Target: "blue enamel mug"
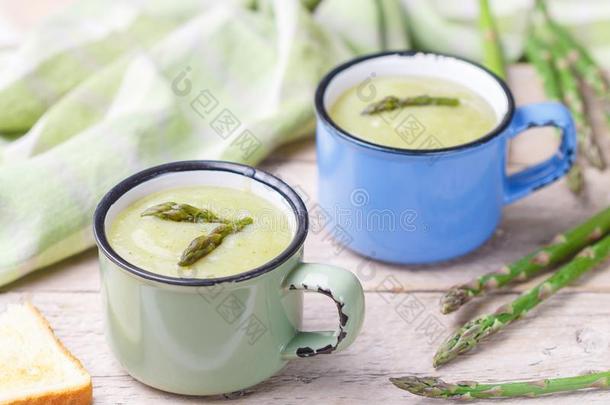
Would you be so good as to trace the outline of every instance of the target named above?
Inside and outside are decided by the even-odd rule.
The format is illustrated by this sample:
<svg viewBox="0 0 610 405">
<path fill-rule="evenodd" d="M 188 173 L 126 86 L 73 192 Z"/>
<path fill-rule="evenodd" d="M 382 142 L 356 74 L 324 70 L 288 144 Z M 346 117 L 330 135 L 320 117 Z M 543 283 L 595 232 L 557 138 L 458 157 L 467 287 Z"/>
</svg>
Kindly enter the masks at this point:
<svg viewBox="0 0 610 405">
<path fill-rule="evenodd" d="M 340 65 L 326 75 L 320 83 L 315 96 L 317 152 L 320 206 L 333 224 L 333 236 L 355 252 L 383 261 L 404 264 L 432 263 L 461 256 L 477 248 L 492 235 L 501 218 L 502 207 L 524 197 L 564 176 L 573 163 L 576 151 L 576 135 L 573 121 L 567 108 L 558 103 L 542 103 L 515 107 L 511 91 L 502 80 L 481 66 L 454 56 L 416 52 L 388 52 L 365 56 Z M 360 139 L 339 127 L 329 116 L 328 109 L 348 89 L 358 85 L 358 91 L 373 99 L 375 88 L 369 78 L 399 75 L 431 77 L 453 81 L 477 93 L 489 103 L 497 118 L 497 124 L 493 130 L 472 142 L 451 147 L 431 149 L 397 148 L 379 145 Z M 506 172 L 507 142 L 530 127 L 553 126 L 562 131 L 561 143 L 556 153 L 547 160 L 510 175 Z M 402 128 L 419 142 L 431 142 L 426 133 L 418 134 L 417 124 Z"/>
</svg>

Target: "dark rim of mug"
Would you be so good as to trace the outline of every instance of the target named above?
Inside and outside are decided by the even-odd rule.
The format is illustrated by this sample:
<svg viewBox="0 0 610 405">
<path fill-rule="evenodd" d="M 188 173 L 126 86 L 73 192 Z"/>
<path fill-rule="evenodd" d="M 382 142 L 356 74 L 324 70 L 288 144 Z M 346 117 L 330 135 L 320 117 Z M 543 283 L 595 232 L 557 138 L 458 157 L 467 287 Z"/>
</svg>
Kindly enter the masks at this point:
<svg viewBox="0 0 610 405">
<path fill-rule="evenodd" d="M 306 238 L 308 227 L 308 217 L 306 207 L 302 200 L 294 190 L 280 179 L 264 171 L 240 164 L 218 161 L 195 160 L 174 162 L 153 167 L 137 173 L 125 179 L 112 188 L 102 199 L 95 210 L 94 217 L 93 232 L 99 248 L 107 258 L 120 267 L 135 275 L 145 279 L 167 284 L 183 286 L 208 286 L 226 282 L 238 282 L 248 280 L 271 271 L 291 258 L 302 246 Z M 172 173 L 194 171 L 221 171 L 239 174 L 264 184 L 280 194 L 290 205 L 296 218 L 297 228 L 290 244 L 284 251 L 270 261 L 254 269 L 231 276 L 205 279 L 172 277 L 150 272 L 132 264 L 121 257 L 110 245 L 107 239 L 105 224 L 106 215 L 111 206 L 128 191 L 141 184 L 165 174 Z"/>
<path fill-rule="evenodd" d="M 478 146 L 491 140 L 504 131 L 511 121 L 515 108 L 514 100 L 511 92 L 504 80 L 499 77 L 488 69 L 478 63 L 453 55 L 441 53 L 414 51 L 387 51 L 367 55 L 356 58 L 339 65 L 333 69 L 322 79 L 317 88 L 315 96 L 315 108 L 318 115 L 324 123 L 331 126 L 334 131 L 345 139 L 363 147 L 380 151 L 409 155 L 433 155 L 439 153 L 462 150 Z M 412 57 L 419 54 L 437 56 L 456 59 L 472 65 L 478 68 L 492 77 L 501 87 L 507 99 L 508 109 L 501 121 L 487 134 L 471 142 L 450 147 L 434 149 L 411 149 L 386 146 L 377 144 L 358 138 L 342 128 L 331 119 L 324 105 L 324 95 L 328 86 L 337 75 L 346 69 L 361 62 L 371 59 L 393 55 Z"/>
</svg>

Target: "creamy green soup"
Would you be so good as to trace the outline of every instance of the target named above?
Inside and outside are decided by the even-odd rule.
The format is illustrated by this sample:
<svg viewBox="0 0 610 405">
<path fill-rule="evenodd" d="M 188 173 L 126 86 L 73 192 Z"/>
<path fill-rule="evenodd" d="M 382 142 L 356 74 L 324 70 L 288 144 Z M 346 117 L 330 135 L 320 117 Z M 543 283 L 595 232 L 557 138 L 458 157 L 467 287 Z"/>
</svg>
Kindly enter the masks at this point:
<svg viewBox="0 0 610 405">
<path fill-rule="evenodd" d="M 279 255 L 289 244 L 293 236 L 293 229 L 285 213 L 267 200 L 250 192 L 230 188 L 206 186 L 171 189 L 147 196 L 135 202 L 118 214 L 109 227 L 108 236 L 110 244 L 119 255 L 132 264 L 151 272 L 174 277 L 205 278 L 215 278 L 238 274 L 252 269 L 264 264 Z M 169 201 L 207 209 L 218 215 L 231 221 L 251 217 L 253 222 L 237 232 L 226 236 L 220 245 L 208 254 L 189 266 L 181 266 L 177 264 L 184 250 L 194 239 L 203 235 L 209 235 L 220 223 L 202 223 L 176 222 L 151 216 L 141 217 L 142 212 L 151 207 Z"/>
<path fill-rule="evenodd" d="M 329 115 L 337 125 L 355 137 L 380 145 L 406 149 L 436 149 L 455 146 L 471 142 L 485 135 L 496 126 L 497 118 L 491 107 L 482 97 L 463 86 L 453 82 L 429 77 L 403 76 L 384 76 L 371 79 L 371 84 L 355 86 L 343 93 L 329 109 Z M 457 98 L 460 103 L 456 106 L 443 106 L 439 105 L 402 107 L 392 111 L 387 111 L 375 114 L 363 114 L 364 110 L 373 103 L 389 96 L 401 98 L 422 96 Z"/>
</svg>

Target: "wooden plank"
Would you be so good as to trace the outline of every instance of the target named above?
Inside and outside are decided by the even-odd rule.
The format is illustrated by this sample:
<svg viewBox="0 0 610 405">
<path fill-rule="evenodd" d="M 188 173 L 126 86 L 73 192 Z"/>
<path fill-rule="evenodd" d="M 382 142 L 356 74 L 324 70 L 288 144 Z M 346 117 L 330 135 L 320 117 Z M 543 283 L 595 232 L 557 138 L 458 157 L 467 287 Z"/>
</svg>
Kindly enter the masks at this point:
<svg viewBox="0 0 610 405">
<path fill-rule="evenodd" d="M 425 404 L 431 403 L 398 390 L 388 383 L 387 377 L 408 373 L 441 375 L 449 380 L 470 380 L 525 379 L 576 374 L 587 370 L 606 369 L 610 363 L 610 325 L 607 321 L 607 309 L 610 305 L 610 293 L 561 293 L 546 304 L 483 345 L 479 351 L 436 372 L 431 368 L 430 359 L 440 340 L 452 329 L 473 312 L 443 317 L 437 311 L 438 293 L 380 293 L 370 292 L 366 295 L 367 313 L 362 333 L 351 348 L 340 353 L 292 362 L 275 377 L 251 389 L 235 400 L 238 404 L 256 402 L 273 404 L 320 403 L 347 404 L 372 402 L 376 403 Z M 66 346 L 78 357 L 93 376 L 96 404 L 137 403 L 199 403 L 216 402 L 221 398 L 187 398 L 163 393 L 145 386 L 130 378 L 122 369 L 109 350 L 104 340 L 100 298 L 97 293 L 40 292 L 30 297 L 46 316 Z M 327 328 L 336 322 L 336 310 L 328 299 L 316 294 L 306 296 L 305 324 L 309 330 Z M 581 399 L 591 404 L 608 402 L 608 392 L 591 392 L 541 400 L 535 403 L 571 404 Z M 476 311 L 488 311 L 515 295 L 508 294 L 492 297 L 483 303 Z M 0 310 L 7 302 L 14 302 L 30 295 L 26 293 L 0 294 Z M 424 333 L 425 326 L 434 323 L 441 326 L 433 333 Z M 508 404 L 517 404 L 521 401 L 504 401 Z"/>
<path fill-rule="evenodd" d="M 64 260 L 58 263 L 34 272 L 11 284 L 0 287 L 0 292 L 31 292 L 29 293 L 64 291 L 77 292 L 98 292 L 100 287 L 98 269 L 97 250 L 93 248 L 82 253 Z"/>
</svg>

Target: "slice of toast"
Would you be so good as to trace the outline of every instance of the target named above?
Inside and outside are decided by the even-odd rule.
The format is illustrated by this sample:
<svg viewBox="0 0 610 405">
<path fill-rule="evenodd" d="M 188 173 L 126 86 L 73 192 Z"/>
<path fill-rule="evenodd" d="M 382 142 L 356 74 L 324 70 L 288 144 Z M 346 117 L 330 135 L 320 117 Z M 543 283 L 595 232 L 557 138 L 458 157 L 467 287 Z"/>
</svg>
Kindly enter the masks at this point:
<svg viewBox="0 0 610 405">
<path fill-rule="evenodd" d="M 92 391 L 91 378 L 81 364 L 62 344 L 57 338 L 43 315 L 30 303 L 18 305 L 14 304 L 8 306 L 6 311 L 0 315 L 0 404 L 39 405 L 75 405 L 90 404 L 92 400 Z"/>
</svg>

